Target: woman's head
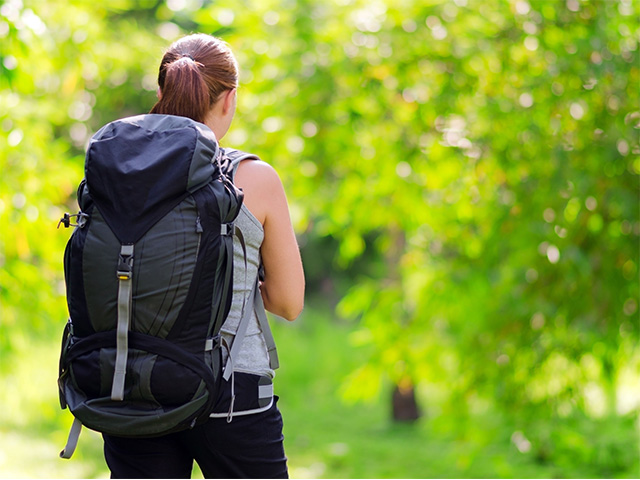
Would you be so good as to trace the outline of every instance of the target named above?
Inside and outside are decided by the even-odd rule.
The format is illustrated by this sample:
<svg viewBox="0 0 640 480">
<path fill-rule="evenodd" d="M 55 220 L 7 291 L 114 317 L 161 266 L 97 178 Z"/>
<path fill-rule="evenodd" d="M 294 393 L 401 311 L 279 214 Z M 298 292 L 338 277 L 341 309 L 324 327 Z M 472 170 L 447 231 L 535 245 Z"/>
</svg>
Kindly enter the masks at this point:
<svg viewBox="0 0 640 480">
<path fill-rule="evenodd" d="M 158 79 L 159 89 L 159 99 L 152 109 L 151 113 L 185 116 L 204 124 L 213 106 L 227 93 L 238 87 L 238 70 L 237 63 L 229 47 L 224 41 L 206 34 L 194 34 L 182 38 L 173 43 L 165 53 L 160 64 Z"/>
</svg>

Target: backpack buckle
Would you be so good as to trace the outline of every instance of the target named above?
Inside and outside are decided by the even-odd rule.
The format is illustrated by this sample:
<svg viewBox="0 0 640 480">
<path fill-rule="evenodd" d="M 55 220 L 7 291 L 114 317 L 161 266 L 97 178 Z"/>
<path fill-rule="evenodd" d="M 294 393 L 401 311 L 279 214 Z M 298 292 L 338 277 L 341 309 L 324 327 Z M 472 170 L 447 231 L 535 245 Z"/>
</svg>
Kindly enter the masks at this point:
<svg viewBox="0 0 640 480">
<path fill-rule="evenodd" d="M 132 275 L 133 261 L 133 245 L 122 245 L 120 254 L 119 255 L 119 261 L 117 269 L 117 278 L 120 280 L 130 280 Z"/>
</svg>

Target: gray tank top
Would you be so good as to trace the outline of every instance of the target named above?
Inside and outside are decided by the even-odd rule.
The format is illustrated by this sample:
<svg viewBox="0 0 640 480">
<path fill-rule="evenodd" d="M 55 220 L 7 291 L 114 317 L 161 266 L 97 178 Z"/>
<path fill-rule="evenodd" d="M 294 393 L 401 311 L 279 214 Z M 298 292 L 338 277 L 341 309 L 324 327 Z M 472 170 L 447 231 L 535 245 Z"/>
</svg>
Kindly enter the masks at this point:
<svg viewBox="0 0 640 480">
<path fill-rule="evenodd" d="M 254 307 L 253 298 L 249 298 L 257 276 L 260 263 L 260 248 L 265 235 L 262 225 L 243 204 L 235 223 L 243 235 L 246 247 L 246 277 L 245 272 L 244 254 L 239 240 L 234 235 L 234 270 L 232 303 L 229 314 L 221 330 L 222 336 L 228 345 L 232 344 L 242 314 L 243 300 L 245 303 L 245 307 L 253 310 L 251 318 L 237 358 L 234 362 L 234 371 L 265 375 L 271 378 L 275 377 L 275 372 L 270 367 L 266 343 L 264 339 Z M 227 352 L 223 348 L 223 365 L 227 362 Z"/>
</svg>

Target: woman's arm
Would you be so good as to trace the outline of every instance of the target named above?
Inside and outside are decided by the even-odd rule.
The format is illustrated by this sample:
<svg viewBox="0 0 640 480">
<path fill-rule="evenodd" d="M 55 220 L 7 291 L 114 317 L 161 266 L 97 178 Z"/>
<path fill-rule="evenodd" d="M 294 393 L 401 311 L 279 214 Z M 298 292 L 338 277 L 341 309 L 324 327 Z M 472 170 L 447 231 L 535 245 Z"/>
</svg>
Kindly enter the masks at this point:
<svg viewBox="0 0 640 480">
<path fill-rule="evenodd" d="M 267 163 L 260 161 L 244 161 L 239 165 L 235 180 L 236 185 L 244 190 L 244 203 L 251 212 L 261 223 L 264 229 L 264 238 L 261 249 L 261 254 L 265 272 L 264 280 L 260 286 L 265 308 L 269 311 L 290 321 L 295 320 L 301 312 L 304 304 L 305 279 L 299 250 L 291 221 L 285 192 L 277 172 Z"/>
</svg>

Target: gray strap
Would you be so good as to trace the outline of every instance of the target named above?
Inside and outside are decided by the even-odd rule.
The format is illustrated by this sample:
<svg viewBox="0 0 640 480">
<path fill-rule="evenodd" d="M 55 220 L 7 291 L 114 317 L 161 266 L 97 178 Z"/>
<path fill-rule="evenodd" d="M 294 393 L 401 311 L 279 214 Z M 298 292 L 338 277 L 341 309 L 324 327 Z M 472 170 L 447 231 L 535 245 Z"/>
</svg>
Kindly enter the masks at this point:
<svg viewBox="0 0 640 480">
<path fill-rule="evenodd" d="M 78 418 L 74 418 L 73 424 L 72 424 L 66 445 L 60 453 L 60 458 L 70 459 L 73 454 L 74 453 L 78 443 L 80 433 L 82 428 L 82 424 Z"/>
<path fill-rule="evenodd" d="M 242 317 L 238 325 L 231 348 L 229 352 L 229 357 L 224 369 L 223 378 L 227 381 L 232 373 L 234 363 L 239 353 L 242 342 L 246 334 L 247 328 L 253 312 L 255 310 L 268 352 L 270 368 L 274 370 L 279 369 L 279 362 L 276 345 L 271 331 L 258 284 L 257 278 L 250 295 L 254 297 L 253 308 L 244 308 Z"/>
<path fill-rule="evenodd" d="M 252 313 L 252 308 L 246 308 L 246 305 L 243 305 L 243 313 L 237 328 L 231 348 L 229 351 L 228 359 L 224 369 L 223 378 L 228 381 L 233 371 L 233 365 L 239 353 L 242 342 L 246 334 L 247 329 Z M 257 287 L 257 280 L 250 294 L 253 295 Z"/>
<path fill-rule="evenodd" d="M 279 361 L 275 341 L 272 334 L 266 314 L 262 297 L 259 288 L 255 288 L 254 307 L 265 342 L 267 347 L 269 358 L 270 367 L 274 370 L 279 369 Z"/>
<path fill-rule="evenodd" d="M 115 401 L 122 401 L 124 398 L 124 390 L 127 360 L 128 356 L 128 333 L 130 324 L 132 295 L 132 275 L 133 257 L 134 245 L 121 245 L 120 260 L 118 267 L 117 274 L 119 282 L 117 304 L 116 360 L 111 395 L 111 399 Z"/>
<path fill-rule="evenodd" d="M 257 160 L 261 160 L 258 156 L 249 153 L 234 150 L 226 153 L 231 160 L 233 166 L 232 175 L 232 182 L 235 178 L 235 175 L 237 171 L 239 164 L 244 160 L 250 159 Z"/>
<path fill-rule="evenodd" d="M 233 364 L 231 364 L 231 398 L 229 411 L 227 417 L 227 423 L 231 423 L 233 418 L 234 408 L 236 396 L 235 393 L 235 375 L 233 367 Z"/>
</svg>

